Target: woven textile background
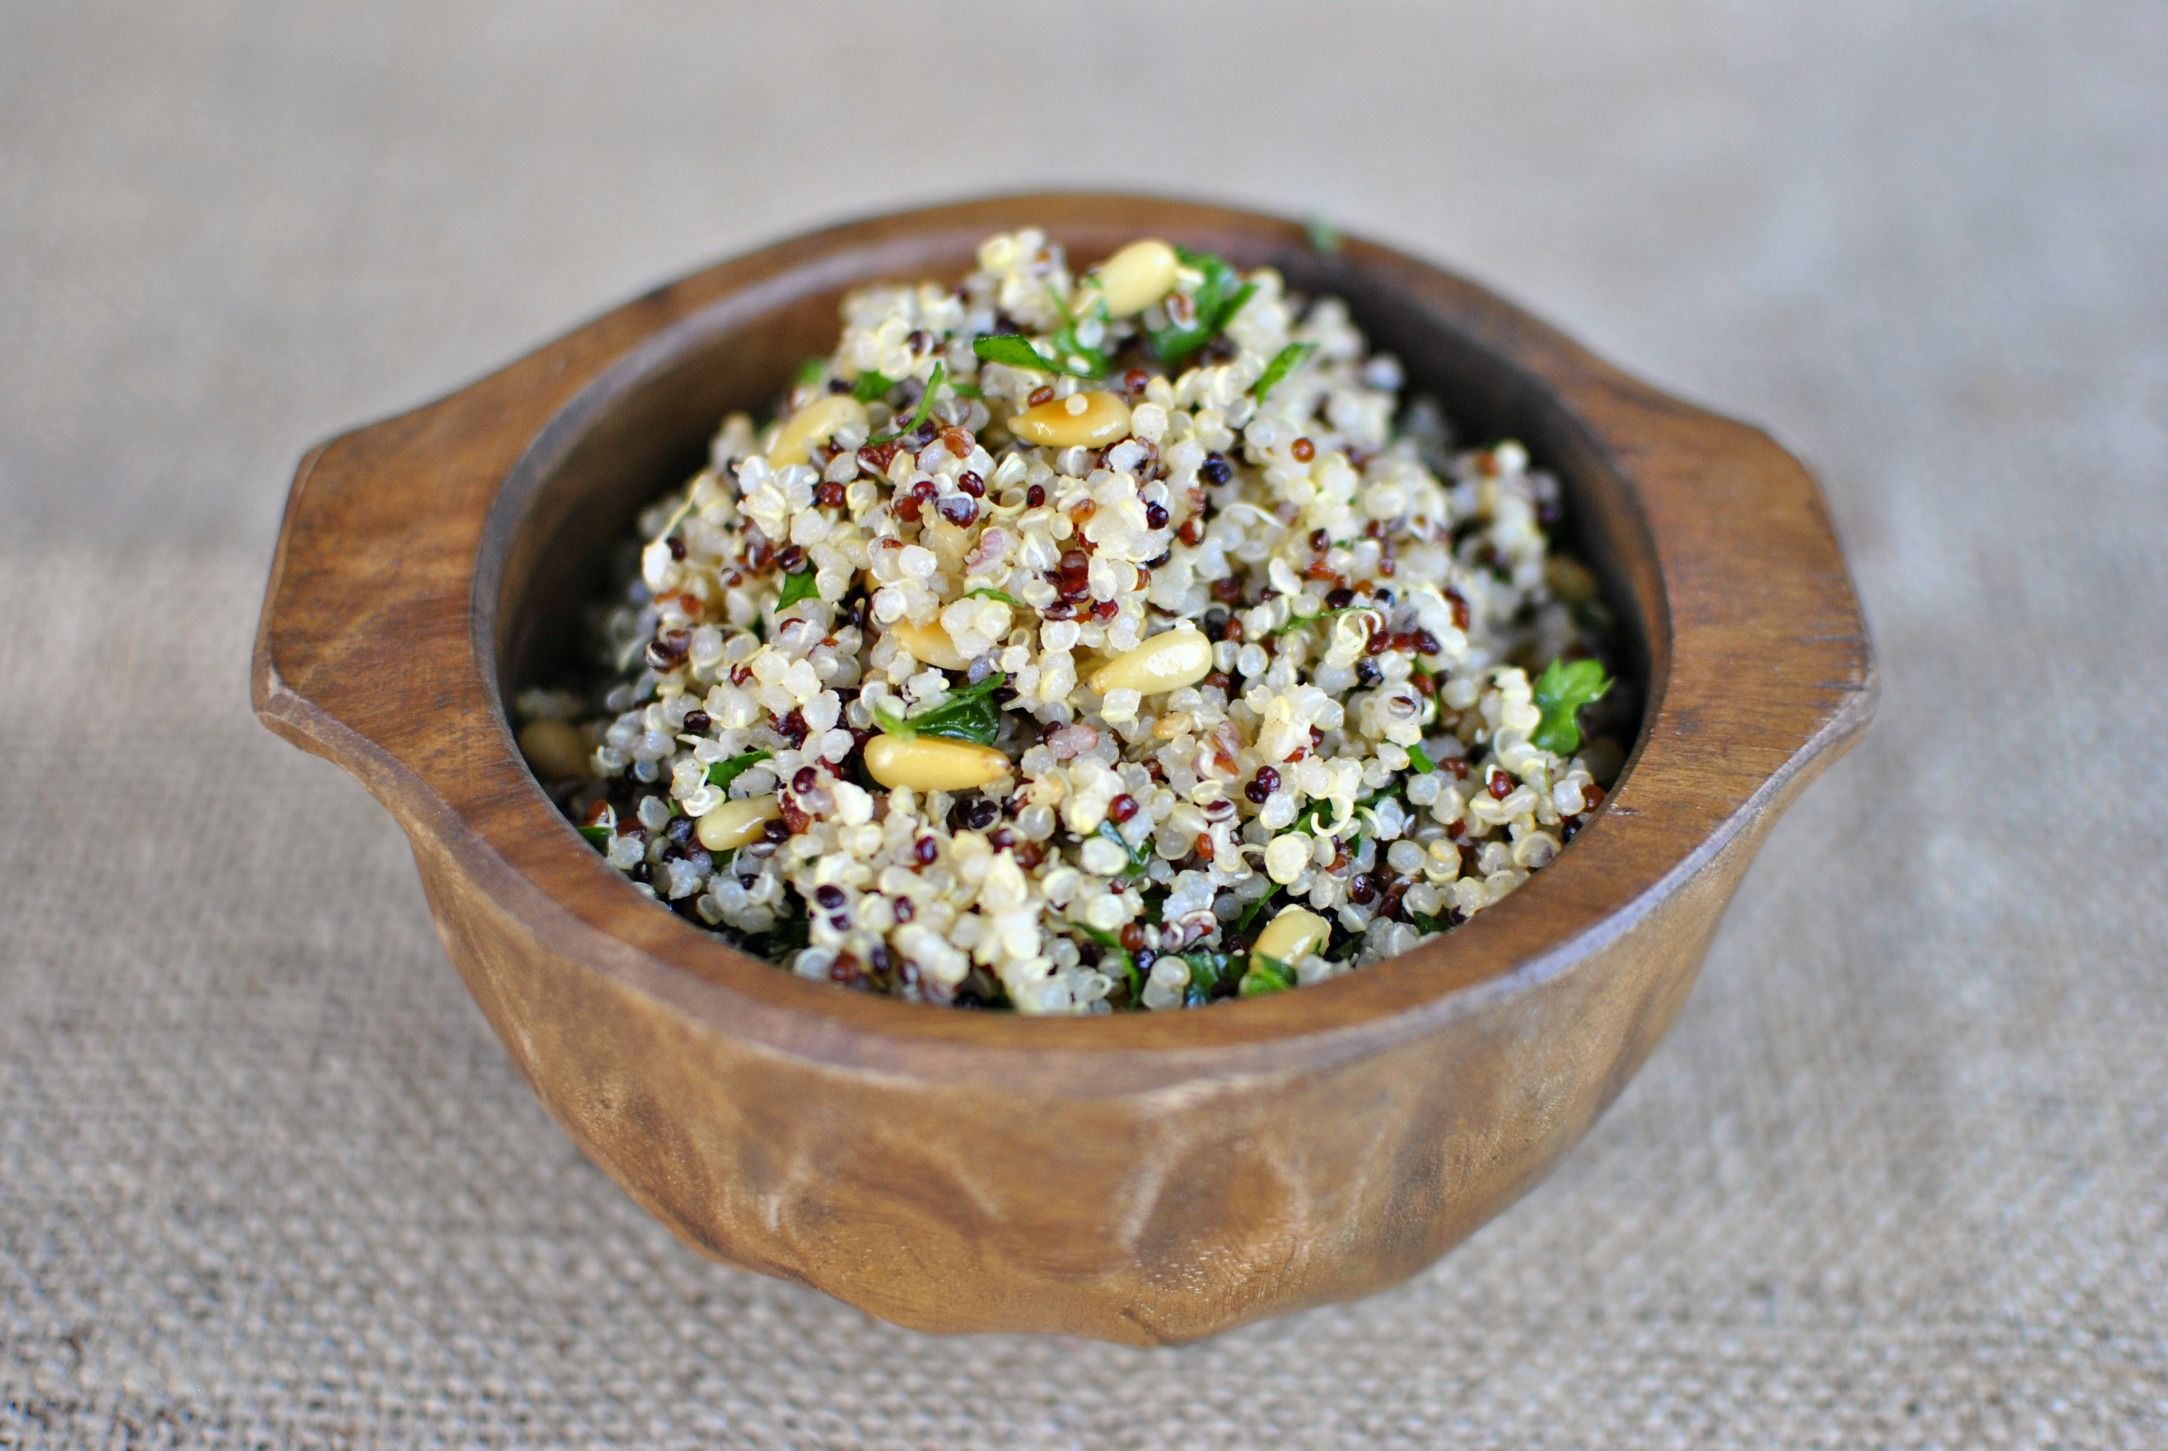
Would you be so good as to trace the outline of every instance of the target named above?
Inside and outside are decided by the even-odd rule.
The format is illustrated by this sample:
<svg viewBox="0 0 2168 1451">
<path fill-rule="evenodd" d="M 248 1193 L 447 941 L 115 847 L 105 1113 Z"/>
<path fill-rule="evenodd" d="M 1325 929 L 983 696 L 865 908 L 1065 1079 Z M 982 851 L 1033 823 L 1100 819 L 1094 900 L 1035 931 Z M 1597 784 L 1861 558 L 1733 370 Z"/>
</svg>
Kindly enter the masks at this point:
<svg viewBox="0 0 2168 1451">
<path fill-rule="evenodd" d="M 2168 7 L 2150 3 L 1527 4 L 545 5 L 15 4 L 0 24 L 0 1445 L 1669 1446 L 2168 1446 L 2168 417 Z M 545 1121 L 442 960 L 398 832 L 356 785 L 262 732 L 246 708 L 249 635 L 290 465 L 313 438 L 452 387 L 601 306 L 702 261 L 841 215 L 997 187 L 1091 183 L 1193 191 L 1333 218 L 1489 279 L 1632 369 L 1771 427 L 1819 467 L 1877 635 L 1887 687 L 1879 725 L 1785 820 L 1741 892 L 1679 1026 L 1609 1116 L 1543 1189 L 1398 1292 L 1155 1354 L 1053 1340 L 916 1338 L 798 1289 L 704 1264 L 640 1214 Z"/>
</svg>

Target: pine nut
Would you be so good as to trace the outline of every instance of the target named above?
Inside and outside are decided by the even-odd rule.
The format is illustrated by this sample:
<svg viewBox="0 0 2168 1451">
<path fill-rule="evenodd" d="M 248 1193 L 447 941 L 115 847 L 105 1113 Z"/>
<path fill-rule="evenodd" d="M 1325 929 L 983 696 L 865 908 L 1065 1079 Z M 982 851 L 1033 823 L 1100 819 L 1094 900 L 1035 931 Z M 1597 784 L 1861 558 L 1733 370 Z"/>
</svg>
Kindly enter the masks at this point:
<svg viewBox="0 0 2168 1451">
<path fill-rule="evenodd" d="M 586 778 L 591 775 L 588 743 L 582 733 L 569 723 L 555 720 L 535 720 L 521 729 L 517 738 L 519 748 L 539 778 L 546 782 Z"/>
<path fill-rule="evenodd" d="M 1167 295 L 1177 283 L 1178 255 L 1168 243 L 1155 239 L 1144 239 L 1125 246 L 1104 260 L 1096 270 L 1096 280 L 1104 299 L 1110 318 L 1124 318 L 1140 312 Z"/>
<path fill-rule="evenodd" d="M 865 745 L 865 761 L 869 774 L 884 786 L 925 791 L 959 791 L 988 785 L 1010 772 L 1011 764 L 1003 752 L 973 743 L 933 737 L 908 739 L 884 734 L 876 736 Z"/>
<path fill-rule="evenodd" d="M 861 429 L 867 425 L 868 416 L 864 405 L 848 394 L 826 396 L 807 405 L 784 422 L 766 453 L 771 465 L 777 469 L 808 462 L 808 451 L 814 444 L 824 442 L 847 425 Z"/>
<path fill-rule="evenodd" d="M 946 629 L 936 621 L 925 623 L 900 620 L 886 628 L 916 660 L 946 670 L 957 671 L 967 669 L 970 663 L 956 648 Z"/>
<path fill-rule="evenodd" d="M 1201 680 L 1212 669 L 1212 647 L 1210 641 L 1198 630 L 1185 625 L 1159 633 L 1131 650 L 1099 667 L 1090 676 L 1090 685 L 1102 695 L 1118 689 L 1136 690 L 1141 696 L 1171 691 Z"/>
<path fill-rule="evenodd" d="M 780 816 L 781 810 L 777 794 L 771 793 L 725 802 L 698 819 L 695 831 L 701 846 L 710 853 L 731 850 L 746 845 L 759 838 L 766 823 Z"/>
<path fill-rule="evenodd" d="M 1010 429 L 1019 438 L 1029 443 L 1055 447 L 1104 446 L 1128 435 L 1131 428 L 1131 410 L 1121 398 L 1111 393 L 1096 391 L 1048 401 L 1010 419 Z"/>
<path fill-rule="evenodd" d="M 1323 946 L 1329 938 L 1330 926 L 1320 915 L 1298 906 L 1281 909 L 1259 934 L 1250 957 L 1250 966 L 1258 967 L 1261 958 L 1269 957 L 1289 966 Z"/>
</svg>

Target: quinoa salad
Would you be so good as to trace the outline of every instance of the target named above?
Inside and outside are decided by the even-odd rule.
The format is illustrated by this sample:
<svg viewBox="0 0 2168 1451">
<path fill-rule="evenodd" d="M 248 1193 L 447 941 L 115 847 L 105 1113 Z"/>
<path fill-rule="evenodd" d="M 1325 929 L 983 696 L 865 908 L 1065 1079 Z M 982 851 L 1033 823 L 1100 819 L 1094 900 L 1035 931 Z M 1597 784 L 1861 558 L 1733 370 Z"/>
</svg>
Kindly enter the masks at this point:
<svg viewBox="0 0 2168 1451">
<path fill-rule="evenodd" d="M 927 1002 L 1048 1014 L 1181 1008 L 1312 984 L 1403 953 L 1497 902 L 1551 862 L 1605 798 L 1632 715 L 1610 675 L 1606 617 L 1588 568 L 1553 547 L 1562 490 L 1513 440 L 1465 447 L 1332 297 L 1291 294 L 1278 274 L 1146 238 L 1083 270 L 1037 229 L 989 237 L 962 281 L 869 286 L 846 298 L 834 352 L 806 363 L 770 419 L 723 418 L 704 469 L 642 516 L 621 589 L 594 611 L 593 672 L 574 689 L 525 691 L 515 703 L 519 744 L 539 778 L 594 848 L 658 903 L 801 976 Z"/>
</svg>

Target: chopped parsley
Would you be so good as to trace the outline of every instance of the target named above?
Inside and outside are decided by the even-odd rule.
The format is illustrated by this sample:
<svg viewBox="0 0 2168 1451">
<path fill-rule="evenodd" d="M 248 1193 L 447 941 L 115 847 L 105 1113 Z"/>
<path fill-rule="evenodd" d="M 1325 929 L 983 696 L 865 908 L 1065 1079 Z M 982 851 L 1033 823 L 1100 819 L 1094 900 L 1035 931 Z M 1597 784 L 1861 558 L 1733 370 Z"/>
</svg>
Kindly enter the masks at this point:
<svg viewBox="0 0 2168 1451">
<path fill-rule="evenodd" d="M 1276 353 L 1251 391 L 1260 404 L 1275 386 L 1317 351 L 1318 343 L 1290 343 Z"/>
<path fill-rule="evenodd" d="M 1104 377 L 1109 369 L 1108 357 L 1102 349 L 1087 346 L 1078 341 L 1077 332 L 1080 321 L 1070 310 L 1059 294 L 1049 287 L 1048 296 L 1063 319 L 1064 326 L 1054 333 L 1051 340 L 1062 363 L 1073 376 L 1095 378 Z M 1107 305 L 1102 297 L 1092 315 L 1103 325 L 1107 319 Z"/>
<path fill-rule="evenodd" d="M 606 850 L 615 834 L 611 825 L 600 823 L 584 825 L 577 828 L 579 834 L 591 843 Z"/>
<path fill-rule="evenodd" d="M 1021 369 L 1089 378 L 1100 376 L 1087 368 L 1081 371 L 1069 365 L 1067 358 L 1057 361 L 1048 359 L 1031 340 L 1019 333 L 986 334 L 973 340 L 974 354 L 982 361 L 1000 363 Z"/>
<path fill-rule="evenodd" d="M 1097 835 L 1112 842 L 1122 850 L 1127 858 L 1124 875 L 1131 877 L 1142 877 L 1148 869 L 1152 855 L 1148 841 L 1133 844 L 1123 837 L 1119 829 L 1111 819 L 1102 819 L 1096 831 Z"/>
<path fill-rule="evenodd" d="M 1284 991 L 1296 986 L 1296 976 L 1289 964 L 1272 957 L 1258 954 L 1240 980 L 1239 995 L 1246 998 Z"/>
<path fill-rule="evenodd" d="M 868 372 L 860 375 L 852 389 L 852 397 L 863 403 L 869 403 L 885 397 L 896 385 L 897 381 L 877 372 Z"/>
<path fill-rule="evenodd" d="M 954 691 L 939 705 L 906 718 L 884 707 L 876 707 L 876 721 L 884 733 L 908 740 L 922 734 L 991 745 L 999 731 L 1002 711 L 991 695 L 1006 683 L 1006 676 L 998 672 Z"/>
<path fill-rule="evenodd" d="M 867 443 L 874 445 L 889 443 L 915 432 L 925 423 L 930 415 L 937 394 L 945 382 L 945 364 L 936 363 L 920 397 L 916 409 L 907 422 L 894 431 L 870 438 Z"/>
<path fill-rule="evenodd" d="M 755 765 L 771 758 L 772 753 L 765 749 L 754 749 L 709 764 L 706 773 L 707 782 L 719 789 L 726 789 L 741 775 Z"/>
<path fill-rule="evenodd" d="M 808 386 L 819 381 L 825 374 L 828 364 L 828 357 L 816 355 L 806 358 L 799 366 L 794 375 L 794 386 L 801 387 Z"/>
<path fill-rule="evenodd" d="M 1408 747 L 1408 753 L 1411 762 L 1420 772 L 1429 773 L 1437 770 L 1436 763 L 1418 742 Z"/>
<path fill-rule="evenodd" d="M 1148 333 L 1153 353 L 1169 365 L 1179 367 L 1222 331 L 1255 291 L 1255 284 L 1243 282 L 1235 267 L 1217 255 L 1176 248 L 1181 264 L 1202 274 L 1200 284 L 1190 298 L 1192 309 L 1191 322 L 1184 324 L 1173 321 Z"/>
<path fill-rule="evenodd" d="M 1024 608 L 1022 601 L 1002 590 L 992 587 L 977 587 L 965 592 L 964 598 L 986 598 L 995 600 L 1019 609 Z"/>
<path fill-rule="evenodd" d="M 1598 660 L 1586 659 L 1568 662 L 1555 658 L 1534 684 L 1534 702 L 1541 713 L 1540 723 L 1531 737 L 1531 744 L 1557 755 L 1569 755 L 1578 749 L 1582 739 L 1576 712 L 1602 698 L 1614 683 Z"/>
<path fill-rule="evenodd" d="M 819 597 L 815 573 L 810 567 L 797 572 L 786 574 L 777 607 L 779 613 L 804 600 Z"/>
<path fill-rule="evenodd" d="M 1184 1006 L 1199 1006 L 1209 1001 L 1214 991 L 1224 979 L 1234 960 L 1228 953 L 1205 950 L 1197 950 L 1178 954 L 1189 968 L 1190 981 L 1184 995 Z"/>
</svg>

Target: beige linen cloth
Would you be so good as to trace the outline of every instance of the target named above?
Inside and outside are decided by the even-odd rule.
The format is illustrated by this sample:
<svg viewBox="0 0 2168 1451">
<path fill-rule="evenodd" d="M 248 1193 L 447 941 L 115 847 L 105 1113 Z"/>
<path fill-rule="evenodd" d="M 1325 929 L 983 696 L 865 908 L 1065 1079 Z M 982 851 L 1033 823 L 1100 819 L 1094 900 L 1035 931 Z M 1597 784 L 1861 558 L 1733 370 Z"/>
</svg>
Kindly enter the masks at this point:
<svg viewBox="0 0 2168 1451">
<path fill-rule="evenodd" d="M 0 1445 L 1669 1446 L 2168 1446 L 2168 383 L 2168 7 L 2142 3 L 1183 6 L 276 5 L 10 4 L 0 27 Z M 642 1216 L 545 1121 L 443 962 L 396 830 L 350 781 L 260 731 L 245 703 L 252 620 L 290 465 L 314 437 L 434 395 L 655 279 L 807 224 L 912 200 L 1049 181 L 1190 190 L 1334 218 L 1490 279 L 1625 365 L 1771 427 L 1819 466 L 1876 632 L 1887 683 L 1880 724 L 1785 820 L 1739 896 L 1683 1019 L 1636 1083 L 1549 1183 L 1435 1269 L 1398 1291 L 1157 1354 L 1058 1340 L 917 1338 L 796 1288 L 707 1265 Z"/>
</svg>

